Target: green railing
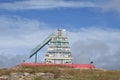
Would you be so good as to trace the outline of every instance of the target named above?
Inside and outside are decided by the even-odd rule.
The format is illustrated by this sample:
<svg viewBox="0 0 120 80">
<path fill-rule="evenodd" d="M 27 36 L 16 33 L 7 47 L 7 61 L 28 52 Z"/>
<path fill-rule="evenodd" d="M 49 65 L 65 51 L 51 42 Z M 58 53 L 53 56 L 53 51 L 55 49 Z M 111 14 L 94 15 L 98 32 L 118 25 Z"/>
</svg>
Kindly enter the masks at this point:
<svg viewBox="0 0 120 80">
<path fill-rule="evenodd" d="M 52 37 L 54 34 L 53 33 L 49 36 L 40 44 L 31 51 L 31 55 L 28 57 L 30 58 L 34 55 L 47 44 L 49 43 L 47 42 L 50 42 L 52 38 Z"/>
</svg>

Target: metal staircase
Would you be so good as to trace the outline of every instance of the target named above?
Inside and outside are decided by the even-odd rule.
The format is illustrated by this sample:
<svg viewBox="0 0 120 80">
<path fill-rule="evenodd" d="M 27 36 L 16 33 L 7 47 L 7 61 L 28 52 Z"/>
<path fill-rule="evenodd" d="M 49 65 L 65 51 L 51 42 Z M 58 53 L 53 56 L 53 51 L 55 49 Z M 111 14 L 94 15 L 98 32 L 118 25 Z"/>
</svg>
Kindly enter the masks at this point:
<svg viewBox="0 0 120 80">
<path fill-rule="evenodd" d="M 47 44 L 51 41 L 52 37 L 54 34 L 53 33 L 45 39 L 42 43 L 37 46 L 31 51 L 31 55 L 29 57 L 30 59 L 33 55 L 37 54 L 37 52 L 41 49 Z"/>
</svg>

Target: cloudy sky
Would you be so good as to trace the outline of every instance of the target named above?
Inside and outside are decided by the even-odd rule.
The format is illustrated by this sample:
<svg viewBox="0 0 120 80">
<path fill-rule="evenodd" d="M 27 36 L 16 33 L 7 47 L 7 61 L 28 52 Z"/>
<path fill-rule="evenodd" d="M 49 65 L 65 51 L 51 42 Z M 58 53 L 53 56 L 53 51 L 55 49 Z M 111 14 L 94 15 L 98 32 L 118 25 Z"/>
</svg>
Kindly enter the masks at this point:
<svg viewBox="0 0 120 80">
<path fill-rule="evenodd" d="M 86 63 L 90 63 L 90 61 L 93 61 L 96 67 L 100 68 L 109 69 L 115 69 L 119 70 L 120 68 L 120 63 L 119 65 L 120 57 L 120 8 L 119 2 L 120 4 L 120 0 L 0 0 L 0 68 L 9 67 L 11 67 L 19 64 L 24 60 L 26 60 L 31 53 L 30 52 L 34 47 L 40 43 L 48 36 L 59 28 L 66 29 L 70 44 L 74 63 L 81 63 L 79 64 Z M 40 51 L 39 52 L 39 62 L 43 62 L 44 60 L 44 56 L 48 46 L 47 46 Z M 28 59 L 27 61 L 29 62 L 34 60 L 34 56 L 32 59 Z"/>
</svg>

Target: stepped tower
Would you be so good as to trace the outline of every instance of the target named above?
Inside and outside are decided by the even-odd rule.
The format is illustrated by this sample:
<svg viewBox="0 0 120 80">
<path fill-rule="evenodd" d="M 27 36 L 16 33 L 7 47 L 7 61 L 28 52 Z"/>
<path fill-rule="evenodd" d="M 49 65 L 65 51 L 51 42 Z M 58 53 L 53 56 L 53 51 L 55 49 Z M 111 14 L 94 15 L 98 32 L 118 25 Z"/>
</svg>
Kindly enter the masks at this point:
<svg viewBox="0 0 120 80">
<path fill-rule="evenodd" d="M 70 48 L 67 36 L 66 35 L 66 31 L 61 29 L 57 29 L 59 30 L 55 33 L 54 34 L 52 37 L 52 38 L 49 44 L 49 47 L 46 53 L 45 58 L 45 63 L 48 64 L 72 64 L 72 57 Z"/>
</svg>

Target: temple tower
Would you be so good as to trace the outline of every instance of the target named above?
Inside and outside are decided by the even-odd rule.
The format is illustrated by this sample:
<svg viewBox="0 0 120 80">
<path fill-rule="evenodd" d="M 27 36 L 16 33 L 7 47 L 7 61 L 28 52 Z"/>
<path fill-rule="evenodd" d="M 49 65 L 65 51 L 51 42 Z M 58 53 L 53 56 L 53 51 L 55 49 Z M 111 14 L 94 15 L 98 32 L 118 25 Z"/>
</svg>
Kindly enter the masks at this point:
<svg viewBox="0 0 120 80">
<path fill-rule="evenodd" d="M 49 44 L 49 47 L 46 53 L 45 58 L 45 63 L 48 64 L 72 64 L 72 57 L 70 48 L 67 36 L 66 35 L 66 31 L 61 29 L 57 29 L 59 30 L 55 33 L 54 34 L 52 37 L 52 39 Z"/>
</svg>

